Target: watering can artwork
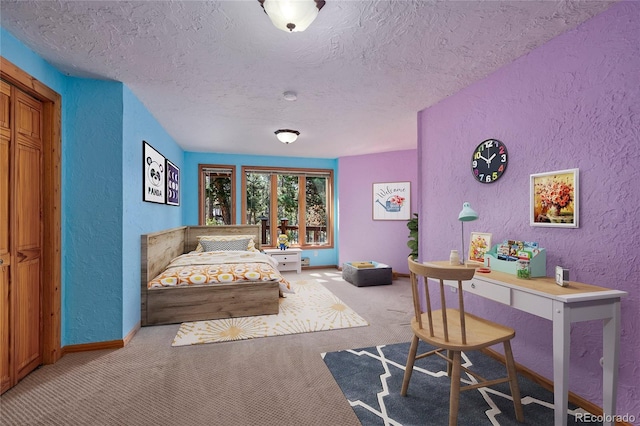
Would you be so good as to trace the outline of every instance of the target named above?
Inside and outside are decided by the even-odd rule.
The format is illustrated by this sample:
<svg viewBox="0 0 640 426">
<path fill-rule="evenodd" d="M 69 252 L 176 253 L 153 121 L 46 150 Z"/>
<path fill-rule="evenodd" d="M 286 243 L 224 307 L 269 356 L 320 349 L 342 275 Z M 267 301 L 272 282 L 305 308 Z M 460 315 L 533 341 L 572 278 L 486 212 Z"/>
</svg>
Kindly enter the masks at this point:
<svg viewBox="0 0 640 426">
<path fill-rule="evenodd" d="M 410 182 L 395 182 L 391 183 L 373 183 L 373 220 L 408 220 L 409 218 L 411 209 L 410 204 Z"/>
<path fill-rule="evenodd" d="M 376 199 L 376 202 L 384 208 L 386 212 L 399 212 L 402 208 L 404 202 L 404 198 L 397 195 L 395 195 L 386 200 L 385 204 L 382 204 L 379 199 Z"/>
</svg>

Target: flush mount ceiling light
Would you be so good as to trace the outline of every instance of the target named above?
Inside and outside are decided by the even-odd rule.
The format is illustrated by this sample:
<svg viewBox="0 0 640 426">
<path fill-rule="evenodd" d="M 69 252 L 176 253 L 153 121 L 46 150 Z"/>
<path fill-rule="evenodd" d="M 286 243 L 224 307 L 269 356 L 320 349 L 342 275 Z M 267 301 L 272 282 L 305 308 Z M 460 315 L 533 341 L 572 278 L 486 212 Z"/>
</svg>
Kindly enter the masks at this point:
<svg viewBox="0 0 640 426">
<path fill-rule="evenodd" d="M 276 131 L 275 132 L 275 133 L 279 141 L 283 143 L 288 144 L 292 143 L 296 141 L 300 133 L 299 131 L 287 129 L 280 129 Z"/>
<path fill-rule="evenodd" d="M 297 95 L 295 92 L 291 91 L 285 91 L 283 94 L 283 98 L 288 101 L 293 101 L 297 100 Z"/>
<path fill-rule="evenodd" d="M 274 25 L 281 30 L 289 32 L 300 32 L 305 30 L 315 19 L 319 11 L 325 4 L 325 0 L 258 0 Z"/>
</svg>

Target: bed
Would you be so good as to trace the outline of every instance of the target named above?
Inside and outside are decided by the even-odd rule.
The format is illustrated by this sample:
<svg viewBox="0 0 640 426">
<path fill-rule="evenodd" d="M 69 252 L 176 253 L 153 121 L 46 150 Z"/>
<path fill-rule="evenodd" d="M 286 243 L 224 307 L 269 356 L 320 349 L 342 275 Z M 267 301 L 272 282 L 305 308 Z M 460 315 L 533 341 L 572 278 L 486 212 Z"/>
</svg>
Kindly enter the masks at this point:
<svg viewBox="0 0 640 426">
<path fill-rule="evenodd" d="M 145 326 L 224 318 L 273 314 L 277 314 L 279 310 L 279 298 L 282 291 L 283 283 L 288 284 L 275 268 L 275 272 L 254 276 L 243 283 L 225 282 L 212 285 L 195 283 L 188 285 L 176 285 L 171 280 L 166 278 L 167 268 L 177 257 L 194 251 L 198 245 L 200 236 L 231 236 L 252 235 L 256 251 L 260 249 L 260 225 L 230 225 L 228 226 L 185 226 L 143 235 L 141 237 L 141 325 Z M 159 286 L 157 276 L 165 276 L 165 280 L 175 285 Z M 200 257 L 208 255 L 200 253 Z M 261 266 L 264 270 L 269 268 Z"/>
</svg>

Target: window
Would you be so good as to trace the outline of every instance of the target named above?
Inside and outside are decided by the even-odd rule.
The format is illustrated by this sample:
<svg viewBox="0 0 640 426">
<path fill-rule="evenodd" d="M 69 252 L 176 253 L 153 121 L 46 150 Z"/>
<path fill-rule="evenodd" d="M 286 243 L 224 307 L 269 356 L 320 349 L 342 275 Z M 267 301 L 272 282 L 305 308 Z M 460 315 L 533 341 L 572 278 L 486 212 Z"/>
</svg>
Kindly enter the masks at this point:
<svg viewBox="0 0 640 426">
<path fill-rule="evenodd" d="M 243 220 L 246 224 L 262 224 L 263 245 L 273 246 L 279 234 L 284 233 L 288 236 L 290 245 L 302 247 L 333 247 L 332 221 L 333 171 L 321 169 L 278 169 L 255 167 L 242 167 L 242 181 L 244 197 L 243 204 Z"/>
<path fill-rule="evenodd" d="M 228 225 L 235 224 L 235 166 L 199 164 L 199 225 Z"/>
</svg>

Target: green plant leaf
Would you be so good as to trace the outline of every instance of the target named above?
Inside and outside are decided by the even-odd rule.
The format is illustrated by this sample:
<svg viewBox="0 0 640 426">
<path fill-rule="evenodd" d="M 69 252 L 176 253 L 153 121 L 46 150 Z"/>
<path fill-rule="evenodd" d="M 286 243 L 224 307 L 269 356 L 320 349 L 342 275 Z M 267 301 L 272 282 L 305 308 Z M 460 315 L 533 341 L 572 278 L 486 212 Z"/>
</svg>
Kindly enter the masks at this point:
<svg viewBox="0 0 640 426">
<path fill-rule="evenodd" d="M 419 226 L 418 218 L 418 214 L 414 212 L 414 217 L 407 222 L 407 228 L 410 230 L 409 235 L 409 239 L 407 242 L 407 246 L 412 250 L 410 254 L 412 258 L 418 258 L 418 248 L 419 244 L 418 239 L 418 224 Z"/>
</svg>

